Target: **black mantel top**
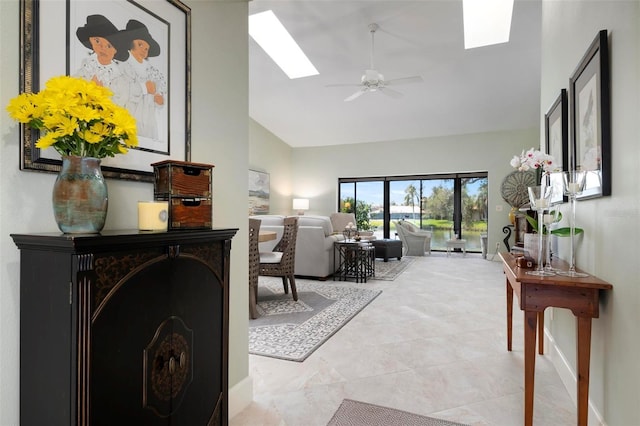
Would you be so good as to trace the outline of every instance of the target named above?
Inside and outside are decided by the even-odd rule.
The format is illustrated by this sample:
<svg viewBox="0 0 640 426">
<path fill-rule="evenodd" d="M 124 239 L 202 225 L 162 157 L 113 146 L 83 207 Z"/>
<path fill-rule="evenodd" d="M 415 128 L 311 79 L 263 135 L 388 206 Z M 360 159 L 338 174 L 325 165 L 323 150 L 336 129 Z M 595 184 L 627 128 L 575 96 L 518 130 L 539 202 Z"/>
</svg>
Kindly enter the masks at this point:
<svg viewBox="0 0 640 426">
<path fill-rule="evenodd" d="M 184 244 L 195 243 L 215 239 L 231 239 L 236 233 L 239 228 L 215 228 L 211 229 L 191 230 L 176 230 L 156 232 L 133 230 L 113 230 L 103 231 L 98 234 L 72 234 L 56 233 L 10 234 L 19 249 L 33 249 L 80 253 L 85 252 L 97 252 L 125 247 L 134 248 L 157 245 L 160 240 L 164 244 Z"/>
</svg>

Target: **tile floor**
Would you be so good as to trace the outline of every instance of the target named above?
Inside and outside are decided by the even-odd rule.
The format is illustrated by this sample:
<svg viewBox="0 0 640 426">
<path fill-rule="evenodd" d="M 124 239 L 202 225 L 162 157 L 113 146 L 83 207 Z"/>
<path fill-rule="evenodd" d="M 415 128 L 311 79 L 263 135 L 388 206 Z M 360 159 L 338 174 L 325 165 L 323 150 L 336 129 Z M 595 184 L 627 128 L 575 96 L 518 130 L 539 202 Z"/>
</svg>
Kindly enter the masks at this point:
<svg viewBox="0 0 640 426">
<path fill-rule="evenodd" d="M 481 259 L 481 255 L 469 254 L 465 257 L 457 253 L 448 258 L 441 252 L 418 260 L 394 281 L 373 281 L 353 285 L 384 290 L 377 298 L 302 363 L 250 355 L 250 374 L 254 382 L 254 400 L 250 406 L 230 420 L 230 426 L 258 425 L 303 426 L 326 425 L 343 399 L 348 398 L 471 425 L 520 426 L 523 420 L 523 348 L 522 315 L 514 308 L 514 341 L 512 353 L 506 350 L 505 284 L 500 262 Z M 534 425 L 575 425 L 575 407 L 548 358 L 537 355 L 534 410 Z"/>
</svg>

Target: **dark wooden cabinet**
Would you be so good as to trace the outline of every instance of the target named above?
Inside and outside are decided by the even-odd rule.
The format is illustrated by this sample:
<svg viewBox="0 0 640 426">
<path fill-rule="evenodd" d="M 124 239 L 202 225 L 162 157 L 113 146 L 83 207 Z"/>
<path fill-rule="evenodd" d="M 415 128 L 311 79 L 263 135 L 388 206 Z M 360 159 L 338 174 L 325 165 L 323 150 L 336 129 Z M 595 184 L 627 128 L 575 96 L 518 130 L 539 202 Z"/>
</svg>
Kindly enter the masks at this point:
<svg viewBox="0 0 640 426">
<path fill-rule="evenodd" d="M 13 234 L 12 238 L 20 250 L 20 416 L 22 425 L 108 425 L 125 424 L 148 425 L 224 425 L 228 423 L 228 359 L 229 263 L 231 240 L 237 229 L 214 229 L 149 233 L 130 231 L 115 231 L 94 235 L 37 234 Z"/>
</svg>

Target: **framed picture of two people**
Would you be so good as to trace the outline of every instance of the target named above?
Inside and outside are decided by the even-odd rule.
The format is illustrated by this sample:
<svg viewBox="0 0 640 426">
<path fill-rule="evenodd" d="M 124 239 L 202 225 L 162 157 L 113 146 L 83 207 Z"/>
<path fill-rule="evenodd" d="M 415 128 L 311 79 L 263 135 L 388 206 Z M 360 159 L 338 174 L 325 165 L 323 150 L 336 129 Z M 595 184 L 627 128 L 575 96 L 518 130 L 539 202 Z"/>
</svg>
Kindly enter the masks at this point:
<svg viewBox="0 0 640 426">
<path fill-rule="evenodd" d="M 21 45 L 23 76 L 21 91 L 36 92 L 43 88 L 46 81 L 54 76 L 67 75 L 87 79 L 112 90 L 114 102 L 126 108 L 136 120 L 139 145 L 124 155 L 102 159 L 102 170 L 105 177 L 146 181 L 153 181 L 152 163 L 170 159 L 190 161 L 190 9 L 178 0 L 153 1 L 149 0 L 26 0 L 21 3 Z M 24 130 L 20 168 L 50 171 L 58 171 L 62 162 L 54 150 L 40 150 L 35 147 L 36 131 Z"/>
</svg>

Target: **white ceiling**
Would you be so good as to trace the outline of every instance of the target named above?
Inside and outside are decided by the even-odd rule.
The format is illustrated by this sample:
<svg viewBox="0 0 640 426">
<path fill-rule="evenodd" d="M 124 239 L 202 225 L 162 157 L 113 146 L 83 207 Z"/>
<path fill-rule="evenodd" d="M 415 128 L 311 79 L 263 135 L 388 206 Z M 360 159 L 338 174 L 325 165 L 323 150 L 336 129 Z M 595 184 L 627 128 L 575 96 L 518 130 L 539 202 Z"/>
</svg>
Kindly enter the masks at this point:
<svg viewBox="0 0 640 426">
<path fill-rule="evenodd" d="M 249 108 L 251 117 L 292 147 L 304 147 L 395 140 L 537 127 L 539 123 L 541 11 L 541 0 L 515 0 L 510 40 L 507 44 L 464 50 L 462 0 L 381 1 L 281 0 L 254 0 L 249 3 L 249 14 L 271 9 L 296 40 L 321 74 L 291 81 L 250 37 L 249 51 Z M 366 93 L 350 103 L 342 100 L 356 91 L 358 87 L 325 87 L 337 83 L 359 83 L 364 70 L 369 68 L 371 37 L 368 26 L 375 21 L 379 26 L 375 38 L 374 66 L 387 80 L 420 74 L 425 83 L 393 87 L 405 95 L 398 100 L 379 93 Z"/>
</svg>

